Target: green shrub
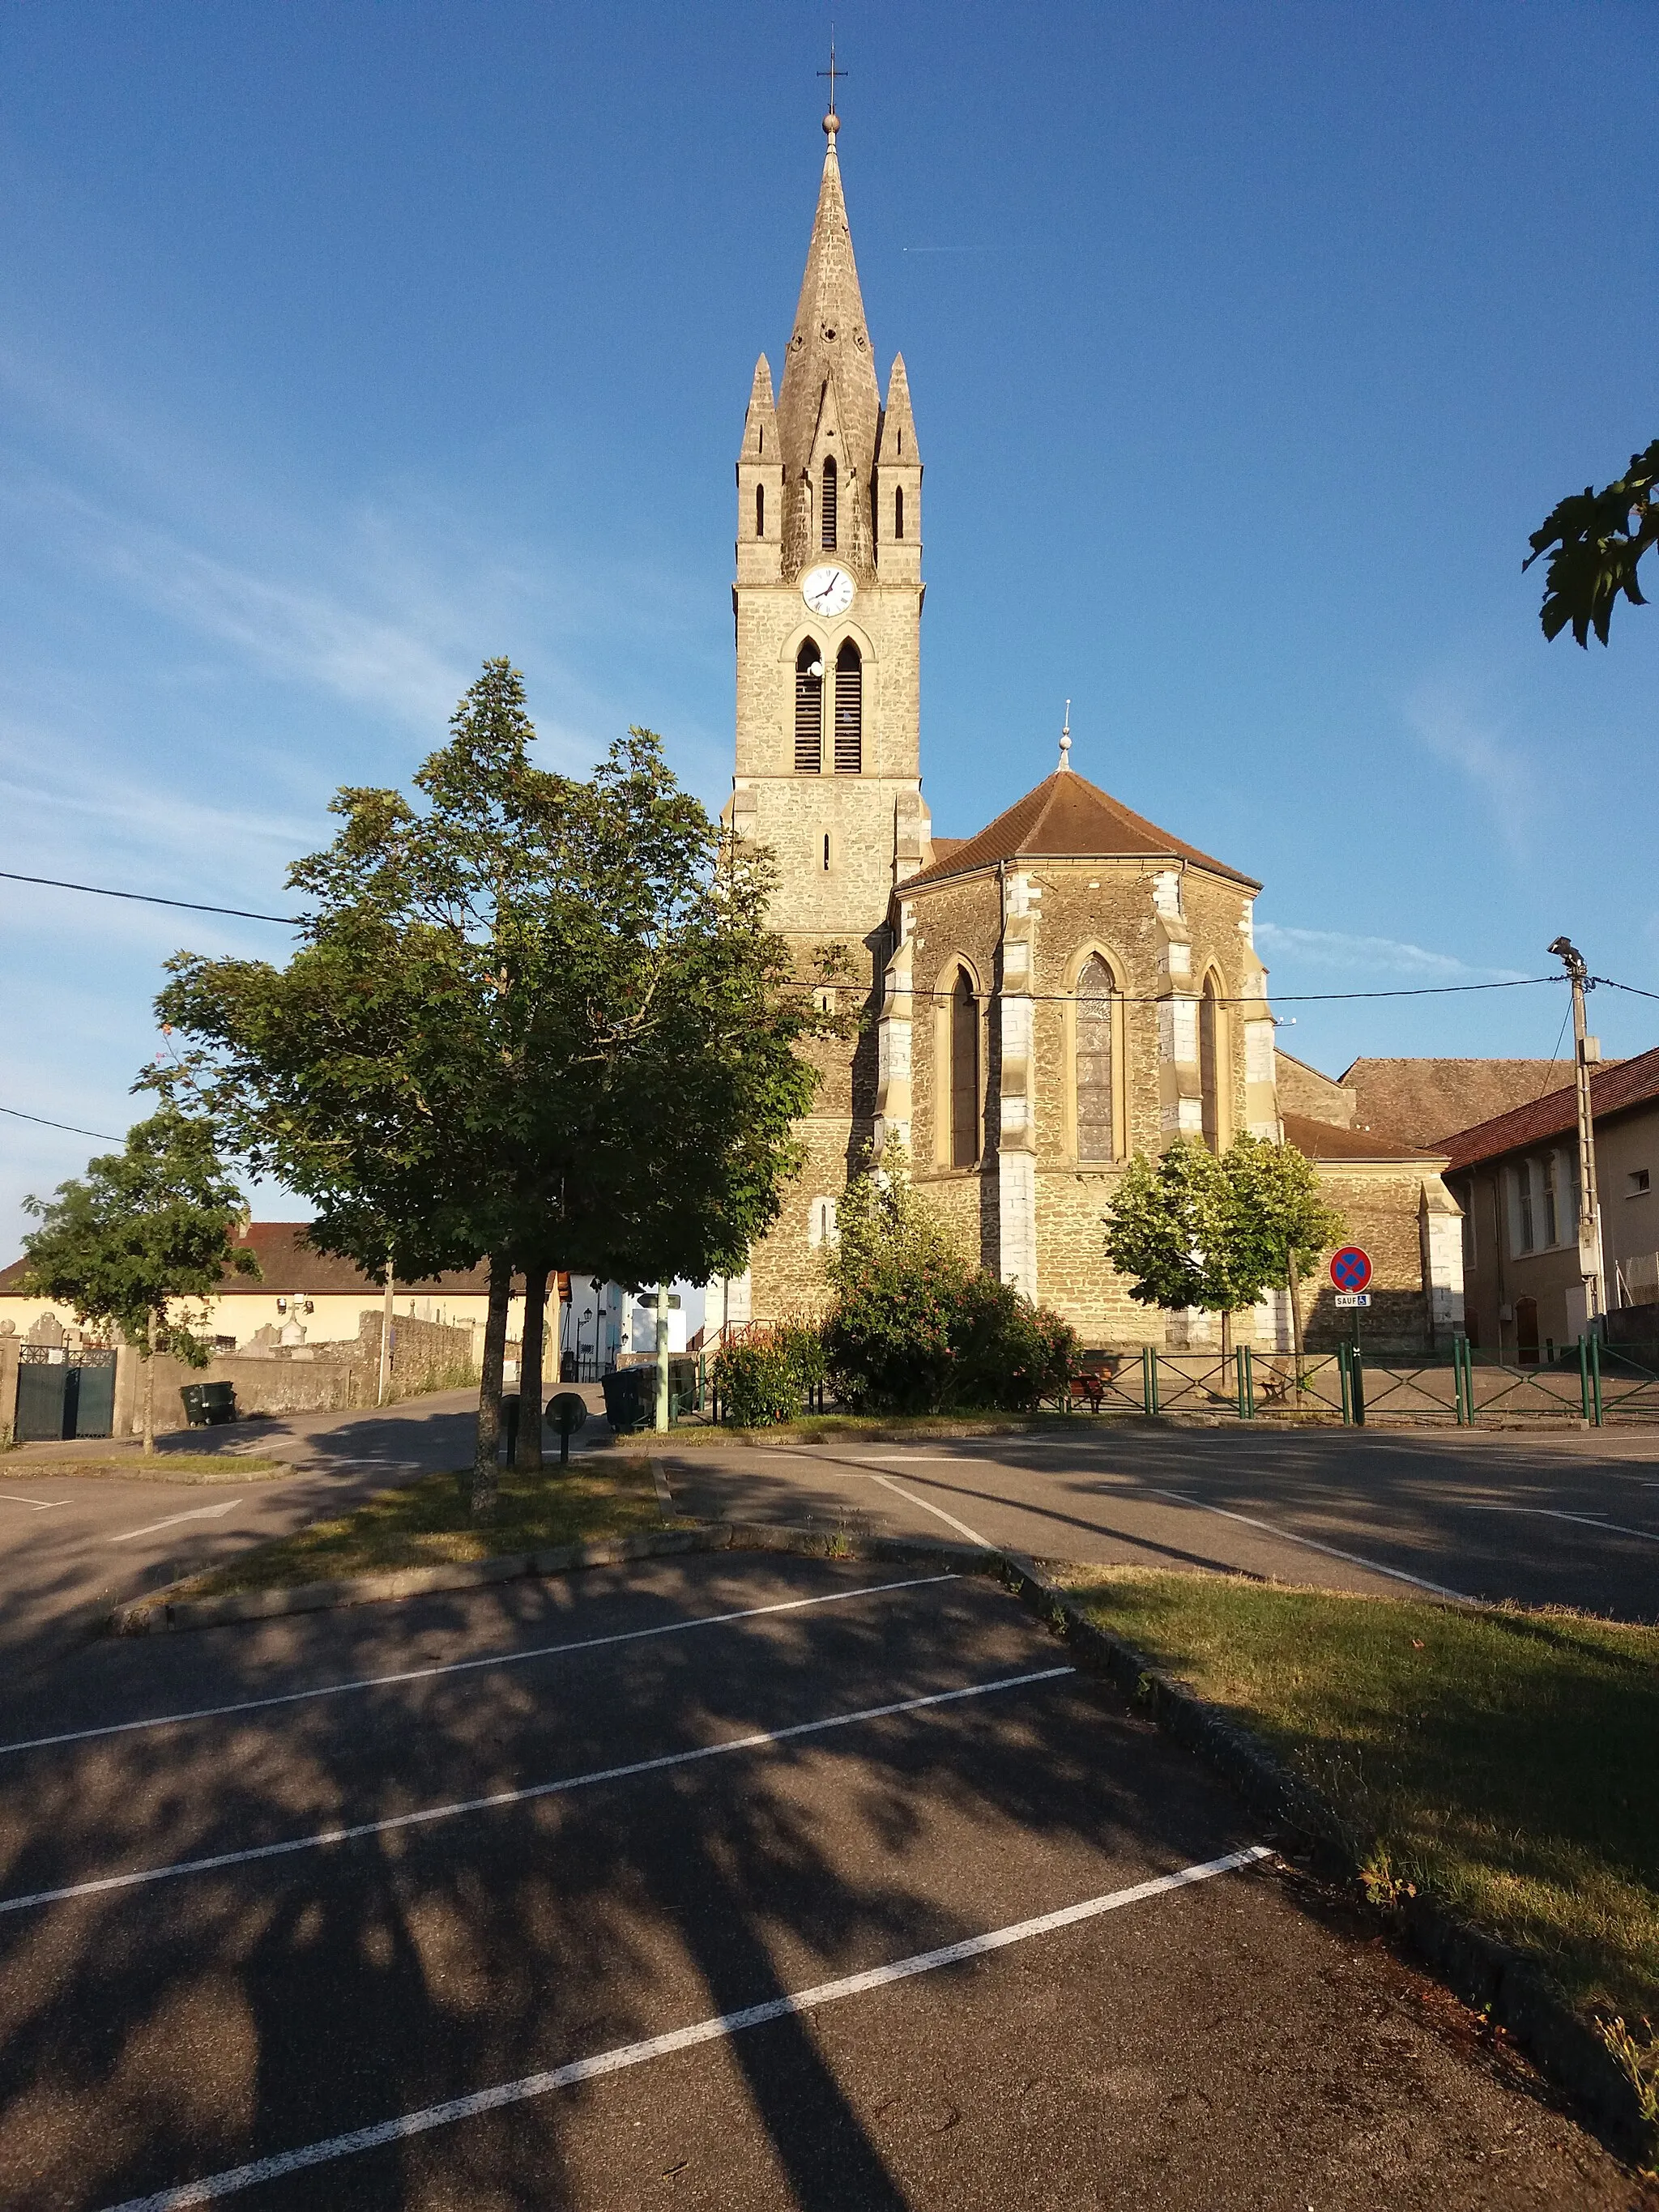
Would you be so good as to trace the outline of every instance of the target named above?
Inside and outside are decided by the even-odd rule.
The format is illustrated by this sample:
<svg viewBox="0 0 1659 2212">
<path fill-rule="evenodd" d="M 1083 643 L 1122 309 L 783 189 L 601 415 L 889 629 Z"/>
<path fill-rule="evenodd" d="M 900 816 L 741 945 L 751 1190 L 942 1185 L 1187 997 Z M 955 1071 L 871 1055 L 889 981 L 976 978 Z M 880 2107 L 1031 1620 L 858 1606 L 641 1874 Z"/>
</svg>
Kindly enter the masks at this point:
<svg viewBox="0 0 1659 2212">
<path fill-rule="evenodd" d="M 823 1333 L 828 1370 L 839 1400 L 855 1410 L 930 1413 L 962 1408 L 1030 1410 L 1043 1397 L 1060 1394 L 1079 1363 L 1079 1344 L 1070 1326 L 969 1261 L 939 1216 L 908 1184 L 903 1161 L 889 1154 L 882 1175 L 857 1177 L 838 1208 L 840 1241 L 825 1262 L 836 1301 Z"/>
</svg>

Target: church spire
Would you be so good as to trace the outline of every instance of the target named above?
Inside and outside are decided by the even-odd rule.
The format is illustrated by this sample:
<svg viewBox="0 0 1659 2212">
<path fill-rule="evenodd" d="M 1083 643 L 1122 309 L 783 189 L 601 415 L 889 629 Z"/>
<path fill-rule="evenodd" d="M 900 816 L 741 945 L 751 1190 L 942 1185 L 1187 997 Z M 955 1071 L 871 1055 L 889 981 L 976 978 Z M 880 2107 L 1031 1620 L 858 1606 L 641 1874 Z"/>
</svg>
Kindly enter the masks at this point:
<svg viewBox="0 0 1659 2212">
<path fill-rule="evenodd" d="M 817 554 L 823 532 L 812 526 L 819 505 L 814 491 L 826 458 L 835 458 L 840 489 L 836 549 L 866 568 L 874 554 L 867 507 L 881 407 L 843 196 L 836 149 L 841 118 L 832 112 L 823 118 L 827 143 L 822 180 L 793 330 L 788 345 L 778 402 L 779 428 L 787 481 L 785 564 L 793 568 Z"/>
</svg>

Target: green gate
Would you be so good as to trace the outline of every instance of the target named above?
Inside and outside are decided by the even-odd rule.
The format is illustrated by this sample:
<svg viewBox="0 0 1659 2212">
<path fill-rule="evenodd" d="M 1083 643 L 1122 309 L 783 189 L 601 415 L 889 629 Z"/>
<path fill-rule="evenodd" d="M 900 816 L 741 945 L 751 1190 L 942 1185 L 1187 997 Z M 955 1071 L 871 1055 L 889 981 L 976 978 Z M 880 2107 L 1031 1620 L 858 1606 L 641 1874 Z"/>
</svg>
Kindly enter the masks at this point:
<svg viewBox="0 0 1659 2212">
<path fill-rule="evenodd" d="M 16 1442 L 107 1437 L 112 1433 L 116 1357 L 114 1349 L 87 1349 L 67 1354 L 55 1347 L 27 1344 L 20 1347 L 15 1432 Z"/>
</svg>

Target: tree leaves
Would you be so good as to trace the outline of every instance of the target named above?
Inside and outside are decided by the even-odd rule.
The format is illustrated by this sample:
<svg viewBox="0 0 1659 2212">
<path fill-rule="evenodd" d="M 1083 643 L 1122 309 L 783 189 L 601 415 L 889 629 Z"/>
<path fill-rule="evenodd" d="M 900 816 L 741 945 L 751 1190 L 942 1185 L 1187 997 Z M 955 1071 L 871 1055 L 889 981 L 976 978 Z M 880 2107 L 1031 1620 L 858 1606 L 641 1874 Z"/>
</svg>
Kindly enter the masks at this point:
<svg viewBox="0 0 1659 2212">
<path fill-rule="evenodd" d="M 1137 1153 L 1127 1165 L 1107 1213 L 1106 1255 L 1120 1273 L 1131 1279 L 1131 1298 L 1169 1310 L 1193 1309 L 1228 1314 L 1256 1303 L 1267 1289 L 1285 1284 L 1293 1253 L 1299 1280 L 1312 1273 L 1319 1255 L 1344 1234 L 1341 1218 L 1324 1200 L 1313 1165 L 1296 1147 L 1241 1134 L 1218 1158 L 1197 1139 L 1180 1138 L 1156 1159 Z"/>
<path fill-rule="evenodd" d="M 1522 570 L 1554 547 L 1546 574 L 1546 590 L 1540 618 L 1546 637 L 1553 641 L 1569 624 L 1580 647 L 1586 647 L 1591 628 L 1605 647 L 1613 607 L 1621 594 L 1633 605 L 1646 604 L 1638 581 L 1638 565 L 1647 550 L 1659 540 L 1659 505 L 1652 497 L 1659 479 L 1659 441 L 1632 457 L 1627 472 L 1599 492 L 1588 486 L 1583 494 L 1563 498 L 1529 540 L 1532 550 Z"/>
</svg>

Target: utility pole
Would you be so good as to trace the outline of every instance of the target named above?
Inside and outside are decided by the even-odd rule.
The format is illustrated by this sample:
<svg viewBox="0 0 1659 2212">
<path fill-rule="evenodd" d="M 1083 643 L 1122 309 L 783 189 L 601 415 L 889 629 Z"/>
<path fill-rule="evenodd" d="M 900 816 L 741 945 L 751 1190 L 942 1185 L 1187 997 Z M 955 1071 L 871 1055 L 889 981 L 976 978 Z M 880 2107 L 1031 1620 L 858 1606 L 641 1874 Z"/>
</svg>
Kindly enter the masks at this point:
<svg viewBox="0 0 1659 2212">
<path fill-rule="evenodd" d="M 1589 1072 L 1599 1054 L 1599 1045 L 1587 1036 L 1585 997 L 1589 983 L 1586 962 L 1565 935 L 1553 941 L 1548 951 L 1562 960 L 1569 975 L 1572 994 L 1579 1176 L 1578 1244 L 1581 1275 L 1585 1285 L 1587 1319 L 1592 1328 L 1602 1320 L 1607 1310 Z"/>
</svg>

